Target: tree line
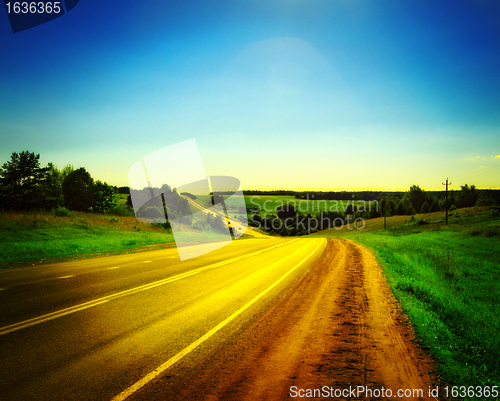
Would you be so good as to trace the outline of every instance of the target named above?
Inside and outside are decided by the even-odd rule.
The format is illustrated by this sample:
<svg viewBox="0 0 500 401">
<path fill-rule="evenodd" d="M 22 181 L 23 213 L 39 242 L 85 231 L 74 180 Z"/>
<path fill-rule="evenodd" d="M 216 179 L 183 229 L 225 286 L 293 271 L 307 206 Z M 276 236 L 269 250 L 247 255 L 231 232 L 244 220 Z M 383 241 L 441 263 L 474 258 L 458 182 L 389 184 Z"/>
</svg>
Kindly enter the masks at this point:
<svg viewBox="0 0 500 401">
<path fill-rule="evenodd" d="M 394 214 L 399 215 L 410 215 L 418 213 L 431 213 L 437 211 L 449 210 L 452 208 L 460 208 L 478 206 L 493 206 L 498 205 L 498 191 L 483 190 L 479 190 L 473 185 L 464 184 L 459 191 L 449 191 L 447 195 L 444 191 L 434 192 L 429 192 L 422 189 L 418 185 L 413 185 L 404 195 L 399 201 L 393 197 L 384 197 L 381 201 L 382 205 L 381 209 L 384 210 L 384 207 L 391 210 L 390 215 Z"/>
<path fill-rule="evenodd" d="M 440 192 L 438 197 L 435 192 L 428 192 L 415 185 L 411 186 L 407 192 L 389 193 L 379 192 L 379 198 L 373 197 L 371 202 L 376 202 L 376 207 L 367 207 L 364 199 L 360 206 L 351 201 L 344 211 L 322 211 L 315 215 L 300 213 L 291 203 L 280 207 L 276 210 L 276 214 L 268 214 L 262 218 L 258 210 L 249 210 L 249 225 L 262 228 L 272 234 L 287 236 L 303 235 L 322 230 L 341 226 L 347 223 L 386 216 L 421 214 L 474 206 L 498 206 L 500 191 L 484 190 L 479 190 L 473 185 L 464 184 L 460 191 Z M 352 201 L 352 197 L 346 197 L 344 192 L 339 199 L 335 199 L 338 193 L 323 193 L 310 192 L 297 194 L 296 199 L 313 200 L 331 199 L 335 200 L 347 200 Z M 356 200 L 366 196 L 375 192 L 361 192 Z"/>
<path fill-rule="evenodd" d="M 44 168 L 40 164 L 40 155 L 27 151 L 12 153 L 11 159 L 0 167 L 0 208 L 16 210 L 42 209 L 51 210 L 63 207 L 74 211 L 90 211 L 102 213 L 133 214 L 129 187 L 117 188 L 99 180 L 95 181 L 84 167 L 76 169 L 70 164 L 60 170 L 50 162 Z M 456 208 L 476 206 L 499 206 L 499 190 L 479 190 L 473 185 L 464 184 L 459 191 L 450 191 L 446 197 L 444 191 L 428 192 L 415 185 L 405 192 L 376 192 L 372 191 L 350 192 L 300 192 L 284 190 L 268 191 L 245 191 L 245 195 L 255 194 L 282 195 L 294 196 L 298 199 L 321 200 L 378 200 L 378 207 L 368 210 L 361 209 L 352 203 L 343 213 L 329 211 L 320 213 L 315 216 L 309 214 L 303 216 L 311 227 L 317 225 L 320 230 L 324 221 L 335 221 L 347 217 L 369 219 L 382 216 L 403 215 L 412 215 L 418 213 L 429 213 Z M 179 195 L 167 185 L 163 192 L 164 206 L 159 197 L 146 201 L 138 212 L 138 216 L 159 219 L 166 216 L 167 208 L 171 217 L 184 218 L 186 225 L 191 222 L 191 213 L 187 200 Z M 289 208 L 277 211 L 277 215 L 269 215 L 261 220 L 260 214 L 249 211 L 249 221 L 272 229 L 272 222 L 276 219 L 284 220 L 297 217 L 298 211 Z M 115 201 L 115 193 L 128 194 L 127 204 L 122 211 Z M 300 227 L 283 230 L 284 235 L 299 235 L 303 233 Z M 138 198 L 149 196 L 151 189 L 143 189 L 136 194 Z M 213 203 L 221 203 L 223 193 L 214 196 Z M 275 227 L 284 226 L 275 223 Z"/>
<path fill-rule="evenodd" d="M 40 155 L 27 151 L 12 153 L 11 159 L 0 167 L 0 207 L 4 209 L 17 210 L 43 209 L 50 210 L 64 207 L 70 210 L 81 211 L 91 211 L 103 213 L 107 213 L 117 206 L 114 199 L 117 188 L 99 180 L 95 181 L 84 167 L 75 169 L 72 165 L 68 165 L 61 170 L 52 163 L 48 163 L 44 168 L 40 164 Z"/>
<path fill-rule="evenodd" d="M 51 210 L 60 215 L 68 215 L 69 211 L 78 211 L 104 213 L 134 216 L 132 201 L 132 196 L 140 207 L 136 211 L 136 215 L 142 220 L 167 229 L 171 227 L 168 217 L 193 228 L 206 229 L 210 227 L 217 230 L 227 229 L 220 216 L 208 214 L 205 221 L 193 221 L 191 208 L 187 199 L 179 195 L 176 190 L 165 184 L 160 188 L 144 188 L 139 190 L 122 187 L 118 188 L 101 181 L 93 179 L 88 171 L 83 167 L 76 169 L 70 164 L 59 170 L 53 163 L 49 163 L 43 168 L 40 164 L 40 155 L 33 152 L 25 151 L 19 153 L 13 152 L 10 159 L 0 167 L 0 209 L 7 210 Z M 126 205 L 118 205 L 115 200 L 115 194 L 127 194 Z M 182 193 L 192 199 L 197 199 L 194 195 L 187 193 Z M 217 202 L 224 201 L 222 197 L 213 196 Z M 158 194 L 162 196 L 152 196 L 153 193 Z"/>
</svg>

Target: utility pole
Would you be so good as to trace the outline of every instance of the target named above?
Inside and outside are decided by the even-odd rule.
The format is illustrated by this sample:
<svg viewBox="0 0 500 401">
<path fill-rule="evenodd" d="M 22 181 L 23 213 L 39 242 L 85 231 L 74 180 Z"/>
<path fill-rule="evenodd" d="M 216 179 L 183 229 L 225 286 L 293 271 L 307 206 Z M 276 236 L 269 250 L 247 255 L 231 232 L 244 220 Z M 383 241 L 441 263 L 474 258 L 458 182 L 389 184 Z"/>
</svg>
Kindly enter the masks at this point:
<svg viewBox="0 0 500 401">
<path fill-rule="evenodd" d="M 445 205 L 446 217 L 446 226 L 448 223 L 448 201 L 447 203 L 448 197 L 448 185 L 449 185 L 453 184 L 450 182 L 449 184 L 447 177 L 446 182 L 447 183 L 442 183 L 442 185 L 446 185 Z"/>
<path fill-rule="evenodd" d="M 387 201 L 386 199 L 382 199 L 382 212 L 384 216 L 384 230 L 387 229 L 386 216 L 387 218 Z"/>
</svg>

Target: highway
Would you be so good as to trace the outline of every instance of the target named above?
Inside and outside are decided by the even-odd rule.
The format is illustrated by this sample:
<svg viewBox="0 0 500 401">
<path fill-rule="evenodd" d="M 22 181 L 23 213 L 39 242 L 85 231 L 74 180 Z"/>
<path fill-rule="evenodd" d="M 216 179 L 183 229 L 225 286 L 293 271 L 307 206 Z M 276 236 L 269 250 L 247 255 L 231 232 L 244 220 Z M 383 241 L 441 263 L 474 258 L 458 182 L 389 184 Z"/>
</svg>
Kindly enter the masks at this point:
<svg viewBox="0 0 500 401">
<path fill-rule="evenodd" d="M 241 234 L 236 236 L 238 237 L 244 233 L 254 237 L 263 238 L 267 237 L 267 234 L 263 234 L 255 229 L 249 226 L 246 222 L 243 224 L 237 220 L 233 218 L 231 222 L 232 229 L 239 234 Z M 192 199 L 188 196 L 180 195 L 185 199 L 189 202 L 188 203 L 196 209 L 206 214 L 210 214 L 212 215 L 216 214 L 220 217 L 225 221 L 227 216 L 221 213 L 215 213 L 204 206 L 200 205 L 197 201 Z"/>
<path fill-rule="evenodd" d="M 168 385 L 162 385 L 161 399 L 187 399 L 179 396 L 179 389 L 191 382 L 235 337 L 244 337 L 247 329 L 289 293 L 322 254 L 328 242 L 324 239 L 257 238 L 237 241 L 212 253 L 181 262 L 175 248 L 78 260 L 20 268 L 0 270 L 0 400 L 96 400 L 151 399 L 155 396 L 147 391 L 170 376 L 175 382 L 170 392 Z"/>
</svg>

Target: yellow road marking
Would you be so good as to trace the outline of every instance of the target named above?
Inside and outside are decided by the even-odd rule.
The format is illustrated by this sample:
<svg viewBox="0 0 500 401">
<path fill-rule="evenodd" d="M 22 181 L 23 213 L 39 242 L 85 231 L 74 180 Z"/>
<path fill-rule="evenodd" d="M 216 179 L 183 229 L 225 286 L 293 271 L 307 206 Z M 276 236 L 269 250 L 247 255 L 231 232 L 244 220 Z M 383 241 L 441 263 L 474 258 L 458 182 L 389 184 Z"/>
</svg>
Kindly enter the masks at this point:
<svg viewBox="0 0 500 401">
<path fill-rule="evenodd" d="M 63 279 L 70 278 L 74 277 L 74 275 L 70 275 L 66 276 L 58 277 L 59 279 Z"/>
<path fill-rule="evenodd" d="M 0 336 L 45 322 L 99 305 L 106 302 L 132 294 L 150 289 L 201 273 L 201 272 L 228 264 L 244 258 L 253 256 L 282 245 L 286 243 L 290 243 L 294 241 L 287 242 L 258 251 L 245 255 L 240 256 L 221 262 L 216 263 L 168 278 L 123 291 L 90 301 L 40 316 L 0 328 Z"/>
<path fill-rule="evenodd" d="M 158 376 L 185 356 L 187 355 L 204 342 L 237 317 L 283 281 L 295 270 L 300 266 L 308 259 L 319 249 L 323 242 L 323 240 L 314 251 L 304 258 L 301 262 L 296 265 L 270 286 L 244 305 L 204 335 L 164 363 L 118 395 L 111 400 L 114 401 L 123 401 L 135 392 Z"/>
</svg>

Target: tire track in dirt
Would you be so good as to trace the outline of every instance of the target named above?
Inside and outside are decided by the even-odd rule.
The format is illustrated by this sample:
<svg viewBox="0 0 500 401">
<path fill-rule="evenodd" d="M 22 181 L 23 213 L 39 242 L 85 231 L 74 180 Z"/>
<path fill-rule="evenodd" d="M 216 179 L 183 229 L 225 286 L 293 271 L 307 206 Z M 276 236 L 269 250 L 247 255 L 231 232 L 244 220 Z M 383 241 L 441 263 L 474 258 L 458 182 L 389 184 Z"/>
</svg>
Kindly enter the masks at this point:
<svg viewBox="0 0 500 401">
<path fill-rule="evenodd" d="M 346 239 L 329 239 L 325 251 L 296 285 L 277 302 L 236 335 L 231 335 L 208 356 L 202 365 L 193 369 L 188 381 L 164 383 L 166 387 L 173 386 L 170 399 L 211 400 L 276 400 L 291 399 L 291 386 L 301 389 L 320 389 L 323 385 L 341 389 L 358 386 L 391 389 L 394 397 L 397 389 L 423 389 L 425 397 L 404 399 L 434 399 L 426 397 L 428 387 L 434 384 L 429 372 L 433 370 L 433 360 L 420 352 L 414 341 L 414 335 L 392 294 L 381 269 L 374 256 L 367 248 Z M 355 398 L 336 398 L 334 399 L 366 400 L 370 397 Z"/>
</svg>

